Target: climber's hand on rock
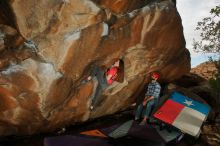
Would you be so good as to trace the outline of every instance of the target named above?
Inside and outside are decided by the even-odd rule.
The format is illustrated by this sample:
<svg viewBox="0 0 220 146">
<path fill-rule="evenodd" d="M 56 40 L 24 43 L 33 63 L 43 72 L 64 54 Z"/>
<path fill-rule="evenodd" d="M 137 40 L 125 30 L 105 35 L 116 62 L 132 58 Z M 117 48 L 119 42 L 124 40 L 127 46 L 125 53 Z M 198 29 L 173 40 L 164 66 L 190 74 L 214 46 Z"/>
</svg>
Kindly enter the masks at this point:
<svg viewBox="0 0 220 146">
<path fill-rule="evenodd" d="M 89 76 L 87 77 L 87 81 L 90 81 L 92 78 L 93 77 Z"/>
</svg>

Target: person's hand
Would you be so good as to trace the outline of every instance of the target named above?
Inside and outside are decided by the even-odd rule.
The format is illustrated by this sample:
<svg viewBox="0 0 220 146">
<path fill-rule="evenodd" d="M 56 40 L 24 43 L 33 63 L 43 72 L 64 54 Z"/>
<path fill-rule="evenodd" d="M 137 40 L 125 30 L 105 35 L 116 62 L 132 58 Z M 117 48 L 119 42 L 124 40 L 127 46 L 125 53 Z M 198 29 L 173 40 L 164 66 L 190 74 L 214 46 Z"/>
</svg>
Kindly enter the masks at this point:
<svg viewBox="0 0 220 146">
<path fill-rule="evenodd" d="M 148 101 L 147 99 L 145 100 L 144 100 L 142 104 L 144 105 L 142 106 L 146 106 L 146 105 Z"/>
<path fill-rule="evenodd" d="M 108 80 L 111 79 L 112 75 L 110 74 L 106 76 L 107 81 Z"/>
<path fill-rule="evenodd" d="M 93 77 L 89 76 L 87 77 L 87 81 L 90 81 L 92 78 Z"/>
<path fill-rule="evenodd" d="M 148 101 L 154 99 L 154 96 L 149 96 L 148 99 Z"/>
<path fill-rule="evenodd" d="M 132 103 L 134 104 L 131 104 L 131 106 L 136 106 L 136 103 Z"/>
</svg>

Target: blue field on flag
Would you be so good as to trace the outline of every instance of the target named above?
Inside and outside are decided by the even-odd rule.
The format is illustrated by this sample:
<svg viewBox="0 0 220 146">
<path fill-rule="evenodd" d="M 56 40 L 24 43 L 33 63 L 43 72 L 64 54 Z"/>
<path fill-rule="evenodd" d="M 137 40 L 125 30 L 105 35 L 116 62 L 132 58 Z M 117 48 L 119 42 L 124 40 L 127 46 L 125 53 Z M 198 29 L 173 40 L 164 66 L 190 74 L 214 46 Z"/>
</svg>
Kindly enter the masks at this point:
<svg viewBox="0 0 220 146">
<path fill-rule="evenodd" d="M 179 103 L 185 106 L 193 109 L 204 114 L 204 115 L 208 115 L 208 114 L 210 110 L 209 106 L 198 102 L 187 97 L 177 92 L 173 92 L 170 98 L 171 99 L 174 101 Z"/>
</svg>

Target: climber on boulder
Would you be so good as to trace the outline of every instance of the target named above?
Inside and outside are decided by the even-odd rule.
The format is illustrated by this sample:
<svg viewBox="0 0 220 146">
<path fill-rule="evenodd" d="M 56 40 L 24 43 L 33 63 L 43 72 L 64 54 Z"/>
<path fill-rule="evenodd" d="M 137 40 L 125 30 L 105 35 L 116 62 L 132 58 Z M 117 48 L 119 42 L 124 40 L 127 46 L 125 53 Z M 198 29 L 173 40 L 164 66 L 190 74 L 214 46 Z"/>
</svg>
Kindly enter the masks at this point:
<svg viewBox="0 0 220 146">
<path fill-rule="evenodd" d="M 106 71 L 103 70 L 99 67 L 98 66 L 94 66 L 93 71 L 92 69 L 92 73 L 87 79 L 87 81 L 93 80 L 94 83 L 93 92 L 91 96 L 91 101 L 90 110 L 93 110 L 96 103 L 96 102 L 104 90 L 115 81 L 118 76 L 118 73 L 120 68 L 120 64 L 123 64 L 123 61 L 119 59 L 116 61 L 115 61 L 113 65 Z"/>
</svg>

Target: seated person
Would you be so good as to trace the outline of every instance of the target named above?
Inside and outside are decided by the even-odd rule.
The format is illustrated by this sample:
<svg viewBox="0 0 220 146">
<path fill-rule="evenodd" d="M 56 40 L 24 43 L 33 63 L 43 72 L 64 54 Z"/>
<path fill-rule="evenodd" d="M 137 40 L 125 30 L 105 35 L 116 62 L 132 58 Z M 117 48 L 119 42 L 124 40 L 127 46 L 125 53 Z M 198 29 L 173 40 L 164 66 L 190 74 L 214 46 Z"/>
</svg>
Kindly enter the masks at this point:
<svg viewBox="0 0 220 146">
<path fill-rule="evenodd" d="M 154 106 L 158 103 L 159 99 L 160 91 L 161 91 L 161 87 L 159 83 L 157 81 L 159 77 L 159 74 L 155 72 L 151 75 L 151 81 L 148 86 L 147 91 L 145 95 L 144 101 L 142 103 L 138 105 L 135 115 L 135 120 L 141 119 L 140 118 L 141 114 L 142 116 L 142 111 L 146 111 L 144 113 L 144 117 L 141 123 L 139 124 L 142 125 L 146 124 L 147 121 L 150 116 L 150 114 L 152 110 L 153 106 Z"/>
<path fill-rule="evenodd" d="M 93 110 L 94 108 L 94 106 L 97 100 L 100 96 L 103 91 L 110 85 L 115 81 L 118 75 L 119 67 L 122 60 L 117 60 L 105 73 L 100 67 L 96 66 L 93 68 L 91 76 L 90 76 L 86 79 L 89 80 L 93 79 L 94 82 L 93 93 L 91 97 L 92 102 L 91 103 L 90 109 Z"/>
</svg>

